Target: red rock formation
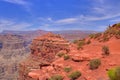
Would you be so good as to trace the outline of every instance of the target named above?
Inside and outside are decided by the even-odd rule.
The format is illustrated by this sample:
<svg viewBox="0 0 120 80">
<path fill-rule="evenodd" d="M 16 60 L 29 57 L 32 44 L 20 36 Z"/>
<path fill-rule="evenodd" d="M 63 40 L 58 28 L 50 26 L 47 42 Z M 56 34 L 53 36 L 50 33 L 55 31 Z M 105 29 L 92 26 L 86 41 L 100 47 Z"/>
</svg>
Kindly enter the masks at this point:
<svg viewBox="0 0 120 80">
<path fill-rule="evenodd" d="M 71 72 L 76 71 L 76 70 L 81 72 L 82 74 L 80 78 L 79 76 L 77 80 L 108 80 L 107 71 L 109 69 L 118 66 L 120 66 L 120 58 L 119 60 L 120 52 L 120 47 L 119 42 L 120 44 L 120 39 L 115 37 L 117 36 L 115 35 L 120 36 L 119 31 L 120 31 L 119 29 L 115 30 L 120 27 L 110 27 L 110 29 L 116 28 L 113 30 L 112 31 L 118 31 L 117 34 L 111 33 L 111 29 L 110 31 L 109 29 L 105 32 L 100 34 L 103 34 L 96 37 L 91 39 L 89 38 L 85 39 L 85 41 L 89 39 L 90 39 L 91 42 L 90 44 L 86 44 L 82 47 L 84 48 L 79 50 L 77 49 L 77 45 L 70 43 L 72 44 L 70 44 L 64 40 L 64 39 L 57 35 L 52 34 L 50 33 L 41 37 L 39 37 L 33 40 L 31 48 L 32 53 L 30 57 L 24 62 L 20 64 L 20 80 L 46 80 L 50 78 L 50 77 L 54 75 L 59 74 L 65 78 L 62 80 L 70 80 L 70 78 L 68 78 L 68 76 Z M 101 65 L 97 68 L 99 69 L 91 70 L 90 68 L 89 61 L 92 59 L 96 59 L 96 58 L 101 60 Z M 67 60 L 64 59 L 64 57 L 58 58 L 55 57 L 56 53 L 62 50 L 63 50 L 69 51 L 67 55 L 71 58 Z M 105 44 L 106 45 L 109 47 L 110 51 L 110 55 L 108 56 L 103 56 L 102 53 L 102 48 Z M 97 38 L 99 38 L 103 38 L 106 34 L 108 38 L 109 37 L 109 40 L 105 41 L 100 41 Z M 66 67 L 71 67 L 72 69 L 69 73 L 65 72 L 64 69 Z M 108 34 L 112 34 L 112 36 L 110 38 Z"/>
<path fill-rule="evenodd" d="M 65 40 L 61 37 L 59 35 L 51 34 L 53 33 L 49 33 L 40 37 L 38 37 L 32 41 L 31 50 L 31 56 L 27 59 L 29 60 L 27 60 L 21 64 L 20 65 L 21 68 L 20 73 L 20 80 L 31 80 L 29 76 L 27 75 L 29 71 L 31 71 L 31 69 L 39 69 L 43 66 L 49 66 L 51 62 L 53 62 L 55 59 L 56 54 L 61 51 L 63 51 L 67 53 L 68 51 L 69 53 L 69 42 Z M 32 72 L 33 73 L 29 73 L 29 75 L 33 75 L 30 77 L 34 77 L 38 75 L 34 75 L 36 74 Z M 28 68 L 29 66 L 29 70 Z"/>
<path fill-rule="evenodd" d="M 63 50 L 68 52 L 69 50 L 69 46 L 68 48 L 69 43 L 61 37 L 59 35 L 51 34 L 53 33 L 49 33 L 40 37 L 37 37 L 37 38 L 33 40 L 31 47 L 31 54 L 35 55 L 36 57 L 36 55 L 40 57 L 42 58 L 40 59 L 42 59 L 49 62 L 52 61 L 55 57 L 55 56 L 59 51 Z"/>
</svg>

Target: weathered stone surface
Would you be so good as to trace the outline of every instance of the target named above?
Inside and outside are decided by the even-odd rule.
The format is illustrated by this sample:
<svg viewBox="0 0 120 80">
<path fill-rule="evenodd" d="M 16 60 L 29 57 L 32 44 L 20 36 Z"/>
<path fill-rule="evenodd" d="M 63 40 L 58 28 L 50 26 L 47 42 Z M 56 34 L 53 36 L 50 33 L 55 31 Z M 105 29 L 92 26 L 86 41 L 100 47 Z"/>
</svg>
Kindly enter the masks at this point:
<svg viewBox="0 0 120 80">
<path fill-rule="evenodd" d="M 19 69 L 20 76 L 20 80 L 31 80 L 29 79 L 35 80 L 31 78 L 33 77 L 38 78 L 37 75 L 38 77 L 37 73 L 31 72 L 31 69 L 41 69 L 45 67 L 45 71 L 44 69 L 42 74 L 46 73 L 44 72 L 48 70 L 49 71 L 46 67 L 49 67 L 50 66 L 50 62 L 51 64 L 55 59 L 56 54 L 61 51 L 64 51 L 69 52 L 69 42 L 63 39 L 61 36 L 50 33 L 49 33 L 47 34 L 46 34 L 40 37 L 38 37 L 33 40 L 30 49 L 31 47 L 31 56 L 29 57 L 28 58 L 26 61 L 22 61 L 24 62 L 20 64 L 20 71 Z M 41 75 L 40 74 L 41 78 L 46 78 L 46 76 Z M 29 77 L 28 75 L 29 73 Z"/>
<path fill-rule="evenodd" d="M 76 54 L 72 55 L 72 60 L 76 62 L 85 61 L 89 61 L 91 59 L 90 56 L 91 55 L 83 54 Z"/>
<path fill-rule="evenodd" d="M 31 54 L 35 55 L 39 55 L 38 56 L 42 58 L 40 59 L 42 59 L 49 62 L 53 60 L 55 57 L 55 56 L 59 51 L 64 50 L 68 52 L 69 50 L 69 46 L 68 48 L 69 44 L 68 41 L 64 40 L 63 38 L 58 35 L 52 34 L 53 33 L 49 33 L 40 37 L 37 37 L 37 38 L 33 40 L 31 47 Z"/>
<path fill-rule="evenodd" d="M 0 35 L 0 66 L 1 64 L 0 69 L 0 80 L 17 80 L 18 70 L 18 65 L 20 61 L 26 57 L 30 51 L 28 47 L 28 46 L 23 45 L 25 44 L 25 42 L 22 38 L 22 36 L 16 35 L 7 34 L 5 35 Z"/>
</svg>

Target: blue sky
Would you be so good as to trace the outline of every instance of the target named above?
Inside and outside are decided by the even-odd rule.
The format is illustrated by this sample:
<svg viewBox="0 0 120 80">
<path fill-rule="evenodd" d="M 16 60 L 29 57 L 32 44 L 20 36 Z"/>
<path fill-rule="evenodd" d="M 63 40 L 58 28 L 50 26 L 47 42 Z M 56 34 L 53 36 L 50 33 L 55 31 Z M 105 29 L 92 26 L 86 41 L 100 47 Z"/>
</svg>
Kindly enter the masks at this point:
<svg viewBox="0 0 120 80">
<path fill-rule="evenodd" d="M 107 26 L 112 24 L 120 22 L 120 0 L 0 0 L 0 32 L 4 30 L 37 30 L 39 29 L 51 31 L 55 30 L 92 30 L 101 31 L 105 30 Z"/>
</svg>

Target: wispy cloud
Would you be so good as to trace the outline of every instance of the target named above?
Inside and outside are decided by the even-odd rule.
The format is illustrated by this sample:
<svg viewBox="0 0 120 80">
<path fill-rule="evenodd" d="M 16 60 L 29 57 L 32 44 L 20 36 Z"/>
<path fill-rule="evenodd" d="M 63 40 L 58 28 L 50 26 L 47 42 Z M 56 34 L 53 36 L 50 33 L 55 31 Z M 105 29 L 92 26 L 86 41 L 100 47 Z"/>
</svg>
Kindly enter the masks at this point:
<svg viewBox="0 0 120 80">
<path fill-rule="evenodd" d="M 69 24 L 74 23 L 78 21 L 78 18 L 67 18 L 63 19 L 55 21 L 56 24 Z"/>
<path fill-rule="evenodd" d="M 117 19 L 110 20 L 110 22 L 115 22 L 113 23 L 120 22 L 120 18 L 115 18 Z"/>
<path fill-rule="evenodd" d="M 71 16 L 66 18 L 66 16 L 65 15 L 65 19 L 63 15 L 62 19 L 60 19 L 56 17 L 50 17 L 50 15 L 48 14 L 49 17 L 40 17 L 36 19 L 35 17 L 31 22 L 32 23 L 23 22 L 19 22 L 19 23 L 12 20 L 6 20 L 4 19 L 0 20 L 0 28 L 4 30 L 6 29 L 21 30 L 25 30 L 27 27 L 30 31 L 32 29 L 36 30 L 35 29 L 54 30 L 65 29 L 89 29 L 104 30 L 107 26 L 109 24 L 113 24 L 111 23 L 115 22 L 113 23 L 118 22 L 120 21 L 120 8 L 119 10 L 120 4 L 118 0 L 118 3 L 114 4 L 113 1 L 114 0 L 88 0 L 92 2 L 90 4 L 88 7 L 90 8 L 86 9 L 90 12 L 87 13 L 87 10 L 85 14 L 81 12 L 79 13 L 81 14 L 75 15 L 74 14 Z M 30 3 L 28 1 L 24 0 L 1 0 L 7 2 L 9 2 L 10 3 L 19 5 L 24 7 L 24 8 L 29 10 L 31 8 L 29 7 Z M 37 26 L 38 27 L 29 27 L 33 25 L 33 24 Z M 85 0 L 87 1 L 89 1 L 87 0 Z M 80 7 L 79 5 L 78 7 Z M 33 21 L 35 22 L 32 22 Z"/>
<path fill-rule="evenodd" d="M 26 9 L 28 11 L 30 11 L 30 7 L 31 3 L 25 0 L 2 0 L 2 1 L 13 4 L 19 5 Z"/>
<path fill-rule="evenodd" d="M 102 16 L 98 17 L 100 16 L 95 16 L 85 15 L 87 16 L 83 15 L 77 16 L 70 18 L 66 18 L 58 20 L 52 20 L 53 22 L 52 23 L 57 25 L 58 24 L 62 24 L 60 25 L 65 24 L 67 24 L 80 23 L 80 24 L 84 22 L 88 22 L 97 21 L 110 20 L 117 17 L 120 17 L 120 13 L 113 15 L 110 14 Z M 115 21 L 115 20 L 114 19 L 114 21 Z"/>
<path fill-rule="evenodd" d="M 81 18 L 80 19 L 80 20 L 87 21 L 95 21 L 108 20 L 113 18 L 120 17 L 120 13 L 113 15 L 110 14 L 102 16 L 97 17 L 95 16 L 85 16 Z"/>
<path fill-rule="evenodd" d="M 24 0 L 1 0 L 3 1 L 15 4 L 23 5 L 27 5 L 29 3 Z"/>
<path fill-rule="evenodd" d="M 13 20 L 4 19 L 0 19 L 0 32 L 4 30 L 26 30 L 34 24 L 30 24 L 25 22 L 17 22 Z"/>
</svg>

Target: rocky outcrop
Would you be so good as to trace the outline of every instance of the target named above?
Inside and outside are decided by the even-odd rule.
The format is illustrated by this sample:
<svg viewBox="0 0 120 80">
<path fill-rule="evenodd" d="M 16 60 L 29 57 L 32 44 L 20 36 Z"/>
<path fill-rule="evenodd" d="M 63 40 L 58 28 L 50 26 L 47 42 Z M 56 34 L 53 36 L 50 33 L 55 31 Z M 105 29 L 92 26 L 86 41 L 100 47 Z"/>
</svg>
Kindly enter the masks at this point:
<svg viewBox="0 0 120 80">
<path fill-rule="evenodd" d="M 47 34 L 40 37 L 37 37 L 37 38 L 33 40 L 31 47 L 31 54 L 35 55 L 36 57 L 36 55 L 40 57 L 42 58 L 40 59 L 42 59 L 49 62 L 53 60 L 55 57 L 55 56 L 58 52 L 63 50 L 64 51 L 68 52 L 69 50 L 68 44 L 69 45 L 68 41 L 64 40 L 61 36 L 60 38 L 60 35 L 57 35 L 50 33 Z"/>
<path fill-rule="evenodd" d="M 34 73 L 28 73 L 32 71 L 31 70 L 41 69 L 44 66 L 48 67 L 52 64 L 51 63 L 57 58 L 55 57 L 58 52 L 63 51 L 67 53 L 68 51 L 69 53 L 69 42 L 63 39 L 60 35 L 56 35 L 51 33 L 47 33 L 49 34 L 46 34 L 40 37 L 35 38 L 32 42 L 31 47 L 31 56 L 27 58 L 27 60 L 22 62 L 20 65 L 19 76 L 20 74 L 19 80 L 37 80 L 32 78 L 33 77 L 28 76 L 28 74 L 33 76 L 34 78 Z"/>
</svg>

